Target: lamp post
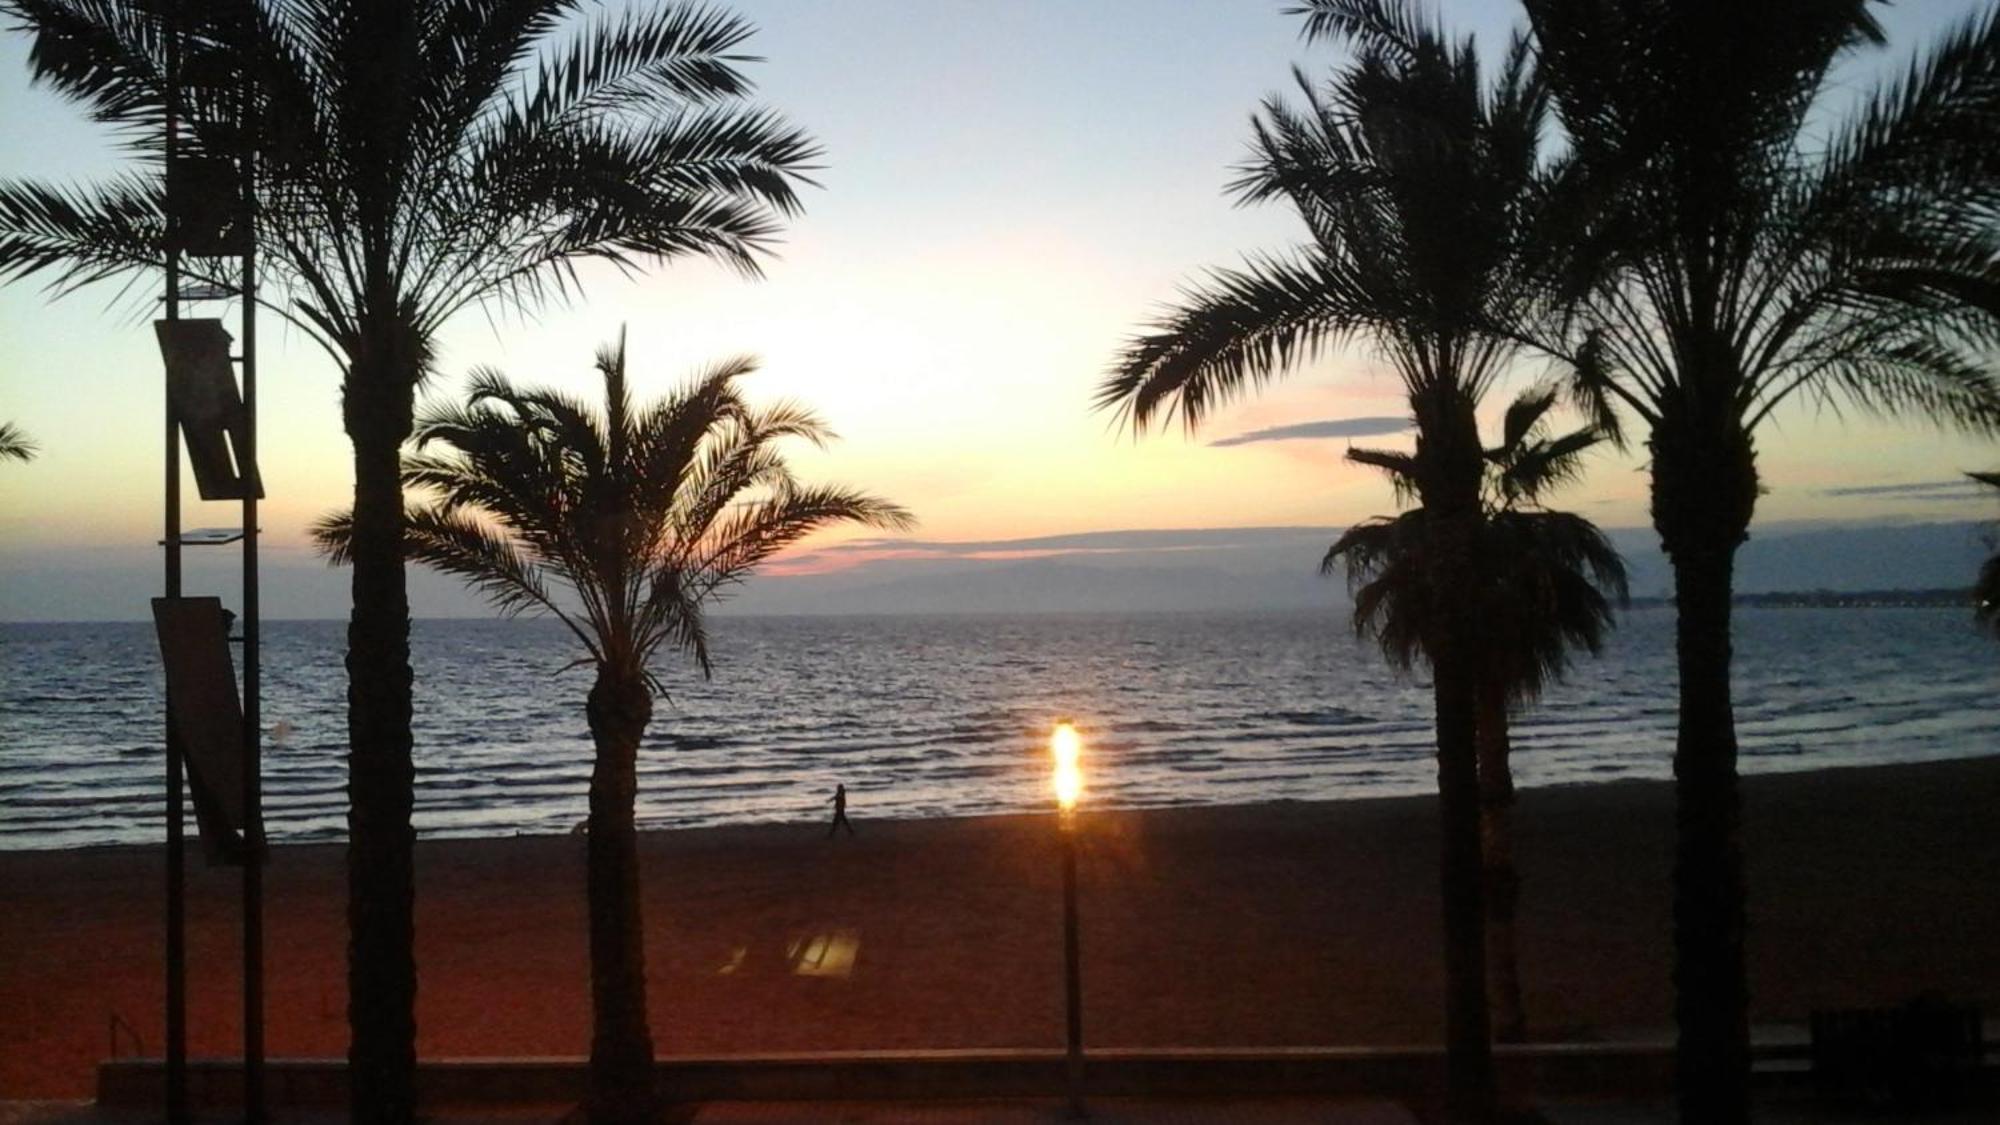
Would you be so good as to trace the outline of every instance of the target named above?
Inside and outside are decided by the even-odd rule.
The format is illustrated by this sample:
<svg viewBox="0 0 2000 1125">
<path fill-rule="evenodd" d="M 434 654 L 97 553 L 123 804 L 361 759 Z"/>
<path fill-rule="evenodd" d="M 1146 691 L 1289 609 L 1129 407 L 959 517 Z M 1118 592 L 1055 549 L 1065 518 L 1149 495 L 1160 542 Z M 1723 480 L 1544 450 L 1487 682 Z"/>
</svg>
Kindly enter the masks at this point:
<svg viewBox="0 0 2000 1125">
<path fill-rule="evenodd" d="M 1051 737 L 1051 751 L 1054 762 L 1053 785 L 1058 803 L 1063 881 L 1066 1018 L 1066 1071 L 1070 1116 L 1084 1117 L 1080 973 L 1078 929 L 1075 807 L 1083 786 L 1080 764 L 1081 740 L 1072 722 L 1065 719 L 1057 723 Z"/>
</svg>

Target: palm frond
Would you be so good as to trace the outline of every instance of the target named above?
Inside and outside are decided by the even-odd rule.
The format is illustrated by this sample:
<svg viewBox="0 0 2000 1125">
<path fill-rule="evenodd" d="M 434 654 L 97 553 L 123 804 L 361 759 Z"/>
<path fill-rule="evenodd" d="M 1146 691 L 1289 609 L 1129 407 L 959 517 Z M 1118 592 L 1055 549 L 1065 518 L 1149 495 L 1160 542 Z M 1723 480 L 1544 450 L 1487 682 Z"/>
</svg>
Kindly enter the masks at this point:
<svg viewBox="0 0 2000 1125">
<path fill-rule="evenodd" d="M 1440 584 L 1457 582 L 1462 609 L 1478 617 L 1477 648 L 1483 672 L 1516 704 L 1531 700 L 1566 671 L 1572 650 L 1598 651 L 1614 622 L 1612 605 L 1627 600 L 1626 572 L 1614 548 L 1595 525 L 1575 514 L 1526 509 L 1580 474 L 1583 455 L 1603 439 L 1589 428 L 1549 438 L 1541 434 L 1558 392 L 1544 385 L 1521 393 L 1502 420 L 1502 444 L 1484 451 L 1484 502 L 1476 514 L 1472 567 L 1446 578 L 1429 510 L 1421 506 L 1394 518 L 1379 517 L 1350 527 L 1322 558 L 1323 575 L 1344 567 L 1354 602 L 1353 622 L 1358 635 L 1374 637 L 1391 665 L 1408 669 L 1432 650 L 1436 614 L 1447 611 Z M 1414 453 L 1350 450 L 1348 459 L 1384 469 L 1399 486 L 1399 499 L 1412 499 L 1417 481 L 1438 471 L 1431 462 L 1448 455 L 1443 446 L 1421 444 Z"/>
<path fill-rule="evenodd" d="M 546 129 L 620 110 L 660 104 L 705 103 L 748 95 L 751 84 L 735 64 L 757 60 L 732 53 L 751 36 L 753 28 L 741 18 L 703 4 L 669 3 L 626 12 L 614 21 L 599 21 L 574 37 L 567 47 L 544 59 L 526 97 L 508 111 L 507 118 L 524 130 Z"/>
<path fill-rule="evenodd" d="M 1808 226 L 1849 221 L 1858 211 L 1910 203 L 1913 197 L 1991 199 L 2000 180 L 2000 156 L 1993 153 L 1993 114 L 2000 111 L 2000 10 L 1989 9 L 1966 17 L 1911 63 L 1906 73 L 1878 87 L 1861 107 L 1844 121 L 1827 152 L 1804 209 Z"/>
<path fill-rule="evenodd" d="M 1657 420 L 1656 407 L 1631 393 L 1619 379 L 1620 369 L 1609 357 L 1605 334 L 1600 330 L 1589 332 L 1569 358 L 1564 388 L 1571 401 L 1587 419 L 1592 429 L 1622 451 L 1630 447 L 1618 407 L 1622 402 L 1649 423 Z"/>
<path fill-rule="evenodd" d="M 713 673 L 704 609 L 706 595 L 693 575 L 682 565 L 664 564 L 655 566 L 646 579 L 645 590 L 638 604 L 641 623 L 638 632 L 651 641 L 641 656 L 642 662 L 651 658 L 663 646 L 669 646 L 689 656 L 706 679 Z"/>
<path fill-rule="evenodd" d="M 730 433 L 751 410 L 737 391 L 734 381 L 756 369 L 755 358 L 739 355 L 709 366 L 678 392 L 638 412 L 634 425 L 634 480 L 632 501 L 641 518 L 665 535 L 673 535 L 682 523 L 671 515 L 688 494 L 701 491 L 698 476 L 711 471 L 721 440 L 711 435 Z"/>
<path fill-rule="evenodd" d="M 13 422 L 0 423 L 0 461 L 9 459 L 25 462 L 33 460 L 39 451 L 39 446 L 22 430 Z"/>
<path fill-rule="evenodd" d="M 1308 42 L 1330 39 L 1359 43 L 1369 49 L 1406 61 L 1416 56 L 1427 41 L 1439 35 L 1434 22 L 1425 18 L 1419 5 L 1411 0 L 1310 0 L 1299 6 L 1285 9 L 1285 14 L 1305 16 L 1303 36 Z"/>
<path fill-rule="evenodd" d="M 1323 575 L 1331 575 L 1338 568 L 1344 568 L 1351 584 L 1357 586 L 1370 580 L 1398 556 L 1413 553 L 1421 542 L 1420 537 L 1425 517 L 1421 510 L 1392 517 L 1374 517 L 1351 526 L 1331 545 L 1321 561 L 1320 570 Z"/>
<path fill-rule="evenodd" d="M 778 493 L 796 486 L 788 463 L 774 444 L 787 434 L 767 431 L 762 427 L 762 412 L 746 410 L 710 428 L 700 454 L 682 473 L 661 525 L 663 534 L 669 534 L 685 551 L 693 551 L 710 536 L 718 518 L 745 494 L 760 489 Z"/>
<path fill-rule="evenodd" d="M 1297 103 L 1268 98 L 1253 123 L 1252 154 L 1229 189 L 1243 202 L 1282 201 L 1299 215 L 1311 239 L 1291 254 L 1254 257 L 1235 269 L 1214 270 L 1126 346 L 1099 387 L 1095 404 L 1141 431 L 1162 415 L 1192 429 L 1220 404 L 1296 368 L 1349 337 L 1364 340 L 1386 359 L 1413 394 L 1439 383 L 1457 384 L 1475 401 L 1502 372 L 1529 332 L 1522 322 L 1544 307 L 1545 249 L 1533 238 L 1546 191 L 1538 155 L 1548 102 L 1529 51 L 1517 40 L 1495 83 L 1485 83 L 1471 42 L 1451 42 L 1417 4 L 1395 0 L 1316 0 L 1293 9 L 1306 17 L 1308 38 L 1335 37 L 1352 41 L 1358 58 L 1320 87 L 1295 70 Z"/>
<path fill-rule="evenodd" d="M 1098 389 L 1095 408 L 1115 410 L 1141 431 L 1163 413 L 1170 420 L 1176 413 L 1190 431 L 1216 406 L 1319 355 L 1323 348 L 1358 330 L 1367 315 L 1354 280 L 1326 261 L 1268 258 L 1252 258 L 1239 269 L 1214 271 L 1205 284 L 1184 291 L 1184 304 L 1165 313 L 1148 331 L 1130 342 Z"/>
<path fill-rule="evenodd" d="M 350 370 L 381 371 L 368 338 L 391 320 L 427 339 L 450 317 L 474 304 L 537 305 L 574 293 L 579 262 L 599 258 L 628 270 L 699 254 L 755 274 L 799 200 L 820 150 L 801 130 L 746 100 L 749 24 L 707 4 L 665 3 L 604 19 L 580 20 L 576 0 L 206 0 L 183 4 L 181 149 L 235 154 L 249 137 L 257 149 L 260 260 L 267 283 L 298 299 L 288 313 Z M 5 0 L 3 10 L 32 35 L 36 76 L 127 135 L 144 156 L 159 158 L 168 39 L 159 4 L 93 0 Z M 114 182 L 81 192 L 18 183 L 0 186 L 0 279 L 48 271 L 62 289 L 160 265 L 161 206 L 155 186 Z M 255 115 L 239 120 L 238 91 L 246 77 L 256 83 Z"/>
<path fill-rule="evenodd" d="M 504 525 L 491 525 L 473 517 L 466 509 L 432 506 L 408 508 L 404 518 L 403 543 L 408 558 L 460 579 L 487 598 L 502 615 L 511 616 L 533 611 L 559 619 L 596 659 L 602 659 L 602 651 L 590 632 L 581 628 L 561 604 L 551 587 L 549 571 L 507 533 Z M 335 566 L 351 564 L 352 512 L 342 511 L 321 517 L 308 532 L 317 549 Z"/>
<path fill-rule="evenodd" d="M 916 525 L 911 513 L 898 505 L 849 489 L 827 486 L 781 488 L 766 499 L 745 503 L 711 529 L 697 549 L 691 571 L 698 576 L 697 588 L 709 593 L 741 582 L 751 570 L 780 550 L 829 524 L 850 522 L 889 531 L 907 531 Z"/>
<path fill-rule="evenodd" d="M 815 414 L 793 403 L 753 410 L 738 395 L 733 383 L 755 365 L 747 356 L 724 361 L 657 403 L 637 403 L 630 396 L 623 337 L 596 356 L 606 395 L 601 410 L 560 393 L 516 385 L 495 369 L 475 370 L 460 400 L 425 411 L 403 463 L 404 484 L 434 497 L 430 506 L 411 510 L 406 538 L 410 558 L 467 581 L 507 613 L 535 609 L 558 617 L 584 641 L 593 661 L 629 675 L 649 676 L 647 662 L 662 645 L 687 652 L 706 673 L 711 667 L 703 607 L 776 553 L 819 528 L 846 521 L 895 530 L 912 526 L 904 509 L 855 490 L 798 484 L 777 446 L 790 439 L 824 442 L 830 435 Z M 351 520 L 342 515 L 325 520 L 315 538 L 337 561 L 344 558 Z"/>
<path fill-rule="evenodd" d="M 156 268 L 163 264 L 164 204 L 158 183 L 128 174 L 95 188 L 68 188 L 23 181 L 0 184 L 0 281 L 20 280 L 39 274 L 51 275 L 50 288 L 62 294 L 93 283 Z"/>
<path fill-rule="evenodd" d="M 1583 454 L 1603 442 L 1601 435 L 1591 429 L 1582 429 L 1550 439 L 1530 441 L 1518 447 L 1496 451 L 1497 485 L 1502 498 L 1502 506 L 1510 507 L 1519 504 L 1538 504 L 1545 493 L 1580 480 L 1584 470 Z"/>
<path fill-rule="evenodd" d="M 1407 670 L 1428 655 L 1431 624 L 1433 574 L 1429 567 L 1427 515 L 1420 509 L 1392 517 L 1378 517 L 1350 526 L 1330 548 L 1320 563 L 1322 575 L 1344 568 L 1354 604 L 1351 620 L 1357 636 L 1374 637 L 1391 666 Z"/>
<path fill-rule="evenodd" d="M 1418 454 L 1358 447 L 1349 447 L 1344 456 L 1347 461 L 1377 469 L 1389 480 L 1394 496 L 1399 504 L 1415 502 L 1420 499 L 1423 465 Z"/>
<path fill-rule="evenodd" d="M 130 143 L 155 146 L 165 105 L 165 26 L 160 12 L 144 4 L 90 3 L 83 0 L 7 0 L 0 8 L 15 21 L 16 29 L 33 33 L 28 65 L 35 80 L 88 107 L 94 120 L 121 128 Z"/>
<path fill-rule="evenodd" d="M 1514 703 L 1533 701 L 1551 681 L 1564 676 L 1573 651 L 1599 652 L 1614 622 L 1613 603 L 1624 604 L 1628 596 L 1626 574 L 1621 560 L 1605 536 L 1590 522 L 1571 513 L 1505 510 L 1491 514 L 1482 528 L 1479 548 L 1487 570 L 1478 600 L 1486 674 L 1502 685 Z"/>
<path fill-rule="evenodd" d="M 1545 349 L 1573 361 L 1568 390 L 1593 427 L 1620 444 L 1619 414 L 1636 416 L 1655 432 L 1706 427 L 1669 440 L 1729 457 L 1723 432 L 1753 433 L 1785 401 L 1804 394 L 1823 406 L 1927 418 L 1981 433 L 2000 433 L 2000 383 L 1992 376 L 1991 352 L 2000 340 L 2000 284 L 1992 226 L 2000 195 L 2000 16 L 1990 10 L 1965 20 L 1834 123 L 1830 144 L 1815 137 L 1836 67 L 1849 53 L 1883 45 L 1882 31 L 1865 0 L 1781 0 L 1749 6 L 1527 0 L 1539 65 L 1570 146 L 1561 166 L 1566 249 L 1557 263 L 1562 298 L 1532 329 L 1560 337 Z"/>
<path fill-rule="evenodd" d="M 1883 416 L 1912 415 L 1941 424 L 1953 424 L 1978 435 L 2000 434 L 2000 375 L 1990 364 L 1940 340 L 1914 337 L 1834 356 L 1823 363 L 1809 361 L 1804 370 L 1821 401 L 1833 406 L 1843 399 L 1869 412 Z M 1751 420 L 1761 422 L 1784 397 L 1771 394 Z"/>
<path fill-rule="evenodd" d="M 1503 417 L 1503 430 L 1500 449 L 1504 451 L 1520 448 L 1555 405 L 1559 392 L 1555 387 L 1543 386 L 1530 388 L 1520 393 L 1508 407 Z"/>
</svg>

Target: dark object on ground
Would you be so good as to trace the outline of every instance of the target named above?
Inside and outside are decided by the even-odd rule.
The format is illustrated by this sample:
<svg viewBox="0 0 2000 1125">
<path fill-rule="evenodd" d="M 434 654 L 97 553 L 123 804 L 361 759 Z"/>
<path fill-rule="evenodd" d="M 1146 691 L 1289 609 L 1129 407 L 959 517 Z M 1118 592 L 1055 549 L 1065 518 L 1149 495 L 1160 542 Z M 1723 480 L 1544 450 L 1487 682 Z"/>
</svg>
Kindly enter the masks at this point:
<svg viewBox="0 0 2000 1125">
<path fill-rule="evenodd" d="M 1977 1079 L 1984 1051 L 1981 1017 L 1978 1007 L 1954 1005 L 1935 995 L 1924 995 L 1899 1008 L 1816 1011 L 1811 1016 L 1811 1046 L 1814 1087 L 1822 1099 L 1904 1110 L 1947 1108 L 1961 1104 Z"/>
</svg>

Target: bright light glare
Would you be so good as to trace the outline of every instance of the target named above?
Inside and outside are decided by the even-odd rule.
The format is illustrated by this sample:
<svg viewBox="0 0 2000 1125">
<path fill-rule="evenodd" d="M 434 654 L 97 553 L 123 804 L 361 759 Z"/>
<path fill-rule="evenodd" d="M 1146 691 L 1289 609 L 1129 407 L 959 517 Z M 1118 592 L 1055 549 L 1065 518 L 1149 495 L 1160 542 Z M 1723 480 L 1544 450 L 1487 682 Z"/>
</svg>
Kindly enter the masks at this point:
<svg viewBox="0 0 2000 1125">
<path fill-rule="evenodd" d="M 1081 740 L 1073 724 L 1066 720 L 1058 722 L 1051 737 L 1051 749 L 1054 760 L 1054 788 L 1060 807 L 1066 812 L 1073 809 L 1082 791 L 1083 782 L 1080 764 Z"/>
</svg>

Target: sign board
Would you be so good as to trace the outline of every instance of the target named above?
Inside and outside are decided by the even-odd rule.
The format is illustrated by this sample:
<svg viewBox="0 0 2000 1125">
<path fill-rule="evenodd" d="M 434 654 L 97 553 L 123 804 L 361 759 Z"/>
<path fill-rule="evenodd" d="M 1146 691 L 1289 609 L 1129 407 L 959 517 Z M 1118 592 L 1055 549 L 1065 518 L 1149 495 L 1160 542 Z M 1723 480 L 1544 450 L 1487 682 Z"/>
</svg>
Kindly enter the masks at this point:
<svg viewBox="0 0 2000 1125">
<path fill-rule="evenodd" d="M 225 614 L 217 597 L 161 598 L 151 600 L 170 699 L 169 729 L 184 754 L 201 837 L 212 861 L 240 862 L 244 851 L 244 726 L 233 663 L 229 654 Z"/>
<path fill-rule="evenodd" d="M 205 500 L 241 500 L 252 487 L 260 499 L 264 495 L 255 467 L 241 463 L 241 452 L 248 446 L 248 416 L 241 399 L 230 356 L 231 338 L 219 319 L 155 320 L 155 328 L 167 372 L 167 392 L 185 442 L 200 497 Z"/>
<path fill-rule="evenodd" d="M 191 256 L 213 258 L 245 255 L 250 249 L 249 229 L 243 200 L 241 172 L 236 162 L 225 157 L 177 154 L 166 168 L 167 205 L 173 221 L 170 228 L 178 249 Z"/>
</svg>

